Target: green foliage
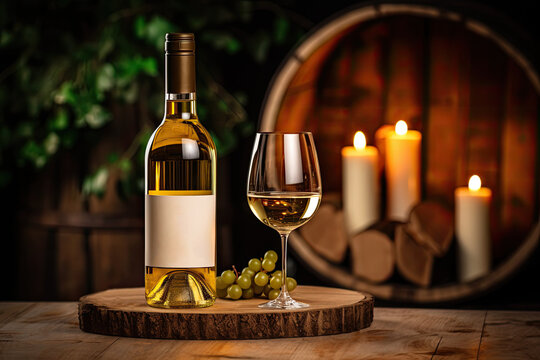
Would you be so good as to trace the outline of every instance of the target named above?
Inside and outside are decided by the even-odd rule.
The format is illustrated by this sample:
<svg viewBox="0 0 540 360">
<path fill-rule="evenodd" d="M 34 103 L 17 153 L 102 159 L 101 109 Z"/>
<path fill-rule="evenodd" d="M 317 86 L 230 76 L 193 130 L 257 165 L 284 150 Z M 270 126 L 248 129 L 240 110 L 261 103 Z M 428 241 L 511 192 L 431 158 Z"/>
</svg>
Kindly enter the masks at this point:
<svg viewBox="0 0 540 360">
<path fill-rule="evenodd" d="M 249 100 L 250 88 L 238 88 L 233 81 L 226 85 L 231 63 L 238 63 L 237 71 L 242 75 L 242 66 L 263 63 L 273 47 L 280 46 L 287 50 L 298 38 L 299 30 L 276 5 L 266 9 L 257 9 L 256 2 L 239 0 L 223 1 L 159 1 L 149 4 L 136 0 L 129 1 L 127 6 L 121 1 L 84 1 L 39 2 L 32 6 L 7 2 L 0 4 L 0 47 L 3 65 L 0 71 L 0 187 L 8 186 L 16 171 L 41 171 L 59 152 L 89 149 L 99 144 L 100 136 L 110 123 L 116 121 L 113 115 L 115 106 L 132 106 L 142 113 L 139 133 L 127 149 L 118 146 L 97 169 L 91 169 L 81 185 L 84 194 L 102 196 L 111 172 L 121 173 L 118 189 L 125 196 L 142 190 L 144 149 L 151 132 L 159 121 L 163 110 L 163 43 L 165 33 L 177 31 L 196 32 L 197 58 L 198 112 L 217 144 L 219 156 L 232 151 L 240 140 L 254 131 L 254 121 L 248 119 L 245 107 Z"/>
</svg>

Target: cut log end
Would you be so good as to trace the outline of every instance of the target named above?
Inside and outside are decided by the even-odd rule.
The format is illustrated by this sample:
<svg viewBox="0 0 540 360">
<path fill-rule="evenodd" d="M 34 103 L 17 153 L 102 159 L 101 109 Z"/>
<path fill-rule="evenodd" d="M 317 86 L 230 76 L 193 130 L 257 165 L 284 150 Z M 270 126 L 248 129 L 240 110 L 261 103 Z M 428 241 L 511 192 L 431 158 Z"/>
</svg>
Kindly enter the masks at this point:
<svg viewBox="0 0 540 360">
<path fill-rule="evenodd" d="M 333 262 L 338 263 L 342 262 L 345 256 L 348 244 L 344 221 L 343 213 L 337 210 L 333 205 L 327 204 L 322 204 L 315 215 L 310 221 L 300 228 L 300 232 L 308 244 L 319 254 L 325 258 Z"/>
<path fill-rule="evenodd" d="M 389 279 L 392 275 L 394 271 L 395 259 L 394 243 L 387 235 L 382 232 L 375 230 L 368 230 L 352 237 L 350 241 L 352 262 L 352 270 L 355 275 L 374 283 L 380 283 Z"/>
<path fill-rule="evenodd" d="M 433 256 L 429 250 L 419 244 L 407 233 L 405 224 L 396 228 L 396 235 L 395 239 L 396 243 L 396 263 L 398 270 L 403 277 L 409 281 L 419 286 L 426 287 L 430 285 L 433 265 Z"/>
<path fill-rule="evenodd" d="M 441 205 L 434 202 L 423 202 L 414 207 L 411 212 L 409 222 L 406 227 L 406 231 L 410 234 L 417 243 L 427 248 L 430 253 L 438 257 L 444 256 L 448 250 L 452 241 L 454 232 L 454 221 L 452 213 Z"/>
</svg>

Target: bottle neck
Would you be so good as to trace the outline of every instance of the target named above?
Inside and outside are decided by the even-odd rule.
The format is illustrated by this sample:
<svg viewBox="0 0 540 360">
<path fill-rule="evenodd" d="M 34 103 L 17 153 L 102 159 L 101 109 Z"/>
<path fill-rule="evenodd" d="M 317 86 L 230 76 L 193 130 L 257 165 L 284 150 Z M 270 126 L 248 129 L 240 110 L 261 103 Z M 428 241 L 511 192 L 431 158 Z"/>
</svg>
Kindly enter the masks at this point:
<svg viewBox="0 0 540 360">
<path fill-rule="evenodd" d="M 165 119 L 177 119 L 186 120 L 197 119 L 195 100 L 196 102 L 195 67 L 195 56 L 193 51 L 188 51 L 184 52 L 167 52 L 165 56 L 165 68 L 166 72 L 165 79 L 165 92 L 166 96 L 165 115 Z"/>
<path fill-rule="evenodd" d="M 167 100 L 171 99 L 173 100 L 180 99 L 178 100 L 191 99 L 190 96 L 194 94 L 196 90 L 195 73 L 195 57 L 194 52 L 183 52 L 181 53 L 166 53 L 165 58 L 165 93 L 167 96 Z"/>
<path fill-rule="evenodd" d="M 167 119 L 174 119 L 191 120 L 198 119 L 196 111 L 196 98 L 195 91 L 191 93 L 183 94 L 166 94 L 165 110 L 165 114 Z"/>
</svg>

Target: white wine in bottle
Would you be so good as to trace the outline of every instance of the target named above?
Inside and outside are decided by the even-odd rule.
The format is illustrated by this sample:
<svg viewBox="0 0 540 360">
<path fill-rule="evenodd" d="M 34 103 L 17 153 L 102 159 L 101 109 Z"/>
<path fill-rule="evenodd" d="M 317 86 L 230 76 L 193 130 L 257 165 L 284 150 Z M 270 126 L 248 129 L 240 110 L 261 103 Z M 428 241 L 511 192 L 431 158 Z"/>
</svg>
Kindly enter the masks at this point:
<svg viewBox="0 0 540 360">
<path fill-rule="evenodd" d="M 145 238 L 145 292 L 147 305 L 164 308 L 208 307 L 214 303 L 216 295 L 215 281 L 216 243 L 215 219 L 216 169 L 216 149 L 209 133 L 200 123 L 196 113 L 195 70 L 195 47 L 193 34 L 183 33 L 168 33 L 165 39 L 165 93 L 166 99 L 164 119 L 149 140 L 146 151 Z"/>
</svg>

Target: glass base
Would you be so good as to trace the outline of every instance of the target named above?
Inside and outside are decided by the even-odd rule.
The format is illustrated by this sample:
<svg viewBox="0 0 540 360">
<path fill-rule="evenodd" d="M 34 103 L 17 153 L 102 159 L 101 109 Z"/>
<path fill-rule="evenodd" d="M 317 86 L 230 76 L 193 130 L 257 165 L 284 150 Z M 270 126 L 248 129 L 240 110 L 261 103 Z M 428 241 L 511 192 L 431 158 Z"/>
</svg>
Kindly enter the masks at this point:
<svg viewBox="0 0 540 360">
<path fill-rule="evenodd" d="M 275 299 L 262 304 L 258 305 L 259 308 L 276 309 L 298 309 L 305 308 L 309 307 L 309 304 L 304 303 L 296 301 L 289 296 L 283 297 L 279 296 Z"/>
</svg>

